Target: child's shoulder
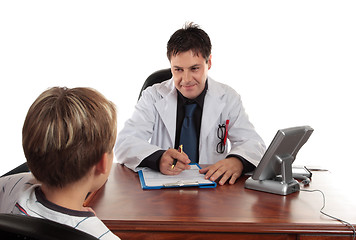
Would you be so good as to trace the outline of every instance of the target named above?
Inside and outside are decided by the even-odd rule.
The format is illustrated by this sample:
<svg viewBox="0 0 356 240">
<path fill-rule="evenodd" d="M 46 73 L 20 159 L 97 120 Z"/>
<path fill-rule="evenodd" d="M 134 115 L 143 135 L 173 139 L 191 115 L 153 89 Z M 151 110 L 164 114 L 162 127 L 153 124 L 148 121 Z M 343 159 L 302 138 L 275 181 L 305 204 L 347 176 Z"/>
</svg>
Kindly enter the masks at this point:
<svg viewBox="0 0 356 240">
<path fill-rule="evenodd" d="M 20 173 L 18 174 L 11 175 L 4 177 L 0 178 L 0 189 L 1 187 L 0 196 L 0 212 L 8 213 L 14 210 L 15 204 L 19 202 L 21 198 L 27 197 L 23 195 L 30 195 L 34 187 L 38 185 L 38 181 L 35 179 L 31 173 Z"/>
<path fill-rule="evenodd" d="M 38 184 L 38 182 L 30 172 L 25 172 L 27 173 L 20 173 L 7 176 L 0 178 L 0 186 L 2 187 L 3 191 L 5 190 L 9 190 L 12 192 L 19 189 L 27 188 L 33 185 Z"/>
</svg>

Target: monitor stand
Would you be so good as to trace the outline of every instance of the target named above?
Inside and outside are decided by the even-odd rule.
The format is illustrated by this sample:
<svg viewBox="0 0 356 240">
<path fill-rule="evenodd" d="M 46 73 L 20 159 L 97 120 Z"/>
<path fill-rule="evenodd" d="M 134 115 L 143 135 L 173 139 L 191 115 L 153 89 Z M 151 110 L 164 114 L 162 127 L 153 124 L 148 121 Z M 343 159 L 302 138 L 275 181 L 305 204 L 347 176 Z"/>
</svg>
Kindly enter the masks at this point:
<svg viewBox="0 0 356 240">
<path fill-rule="evenodd" d="M 246 188 L 265 192 L 277 194 L 282 195 L 287 195 L 291 193 L 299 191 L 300 189 L 299 183 L 293 178 L 292 173 L 292 165 L 293 159 L 290 155 L 289 157 L 282 159 L 280 157 L 281 165 L 281 176 L 277 176 L 275 179 L 267 180 L 256 180 L 252 178 L 252 176 L 247 179 L 245 183 Z"/>
</svg>

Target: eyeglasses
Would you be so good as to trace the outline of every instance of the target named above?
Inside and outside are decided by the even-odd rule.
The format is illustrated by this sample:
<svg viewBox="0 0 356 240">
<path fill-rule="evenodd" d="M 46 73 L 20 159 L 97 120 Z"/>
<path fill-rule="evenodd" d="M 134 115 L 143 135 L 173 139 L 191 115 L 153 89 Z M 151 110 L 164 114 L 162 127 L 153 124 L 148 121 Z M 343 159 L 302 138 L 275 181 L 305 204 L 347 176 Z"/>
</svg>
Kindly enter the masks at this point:
<svg viewBox="0 0 356 240">
<path fill-rule="evenodd" d="M 223 153 L 225 151 L 226 139 L 225 137 L 226 133 L 226 125 L 224 124 L 219 124 L 217 131 L 217 136 L 220 140 L 221 141 L 217 144 L 216 149 L 216 151 L 219 153 Z"/>
</svg>

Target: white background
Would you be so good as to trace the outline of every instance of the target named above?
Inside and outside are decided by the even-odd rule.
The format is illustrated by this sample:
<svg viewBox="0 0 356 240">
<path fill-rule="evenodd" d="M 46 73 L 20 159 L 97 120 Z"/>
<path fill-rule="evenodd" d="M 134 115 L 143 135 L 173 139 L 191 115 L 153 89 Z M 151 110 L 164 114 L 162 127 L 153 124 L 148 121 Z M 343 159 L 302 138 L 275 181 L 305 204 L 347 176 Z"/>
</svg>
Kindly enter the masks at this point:
<svg viewBox="0 0 356 240">
<path fill-rule="evenodd" d="M 278 129 L 302 125 L 311 125 L 315 130 L 310 139 L 298 154 L 295 164 L 322 167 L 337 172 L 354 169 L 356 165 L 354 138 L 356 131 L 355 107 L 356 99 L 354 83 L 356 78 L 356 1 L 312 1 L 263 0 L 259 1 L 193 1 L 189 0 L 171 1 L 164 0 L 138 1 L 16 1 L 0 1 L 0 78 L 1 82 L 0 107 L 0 174 L 4 173 L 25 161 L 21 144 L 22 125 L 29 106 L 42 91 L 53 86 L 64 86 L 71 87 L 86 86 L 96 88 L 116 104 L 118 108 L 118 125 L 119 131 L 132 112 L 142 84 L 147 76 L 156 70 L 169 67 L 169 63 L 166 57 L 166 44 L 171 34 L 189 20 L 197 23 L 210 35 L 213 46 L 212 68 L 209 73 L 214 79 L 232 85 L 241 96 L 246 109 L 257 130 L 268 145 Z"/>
</svg>

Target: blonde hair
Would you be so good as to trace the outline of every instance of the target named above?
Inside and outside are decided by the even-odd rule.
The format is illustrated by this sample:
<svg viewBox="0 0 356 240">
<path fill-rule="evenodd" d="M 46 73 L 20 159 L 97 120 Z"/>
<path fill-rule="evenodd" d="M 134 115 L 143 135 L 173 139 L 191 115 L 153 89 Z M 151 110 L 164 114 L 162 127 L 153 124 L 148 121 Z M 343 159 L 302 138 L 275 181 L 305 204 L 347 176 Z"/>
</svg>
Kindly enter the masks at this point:
<svg viewBox="0 0 356 240">
<path fill-rule="evenodd" d="M 88 172 L 100 159 L 104 153 L 111 153 L 115 143 L 117 127 L 117 118 L 115 105 L 94 89 L 86 88 L 75 88 L 71 89 L 67 88 L 54 87 L 43 92 L 30 107 L 25 120 L 22 132 L 23 139 L 22 140 L 24 152 L 30 169 L 34 176 L 41 182 L 54 187 L 63 187 L 80 179 L 85 176 Z"/>
</svg>

